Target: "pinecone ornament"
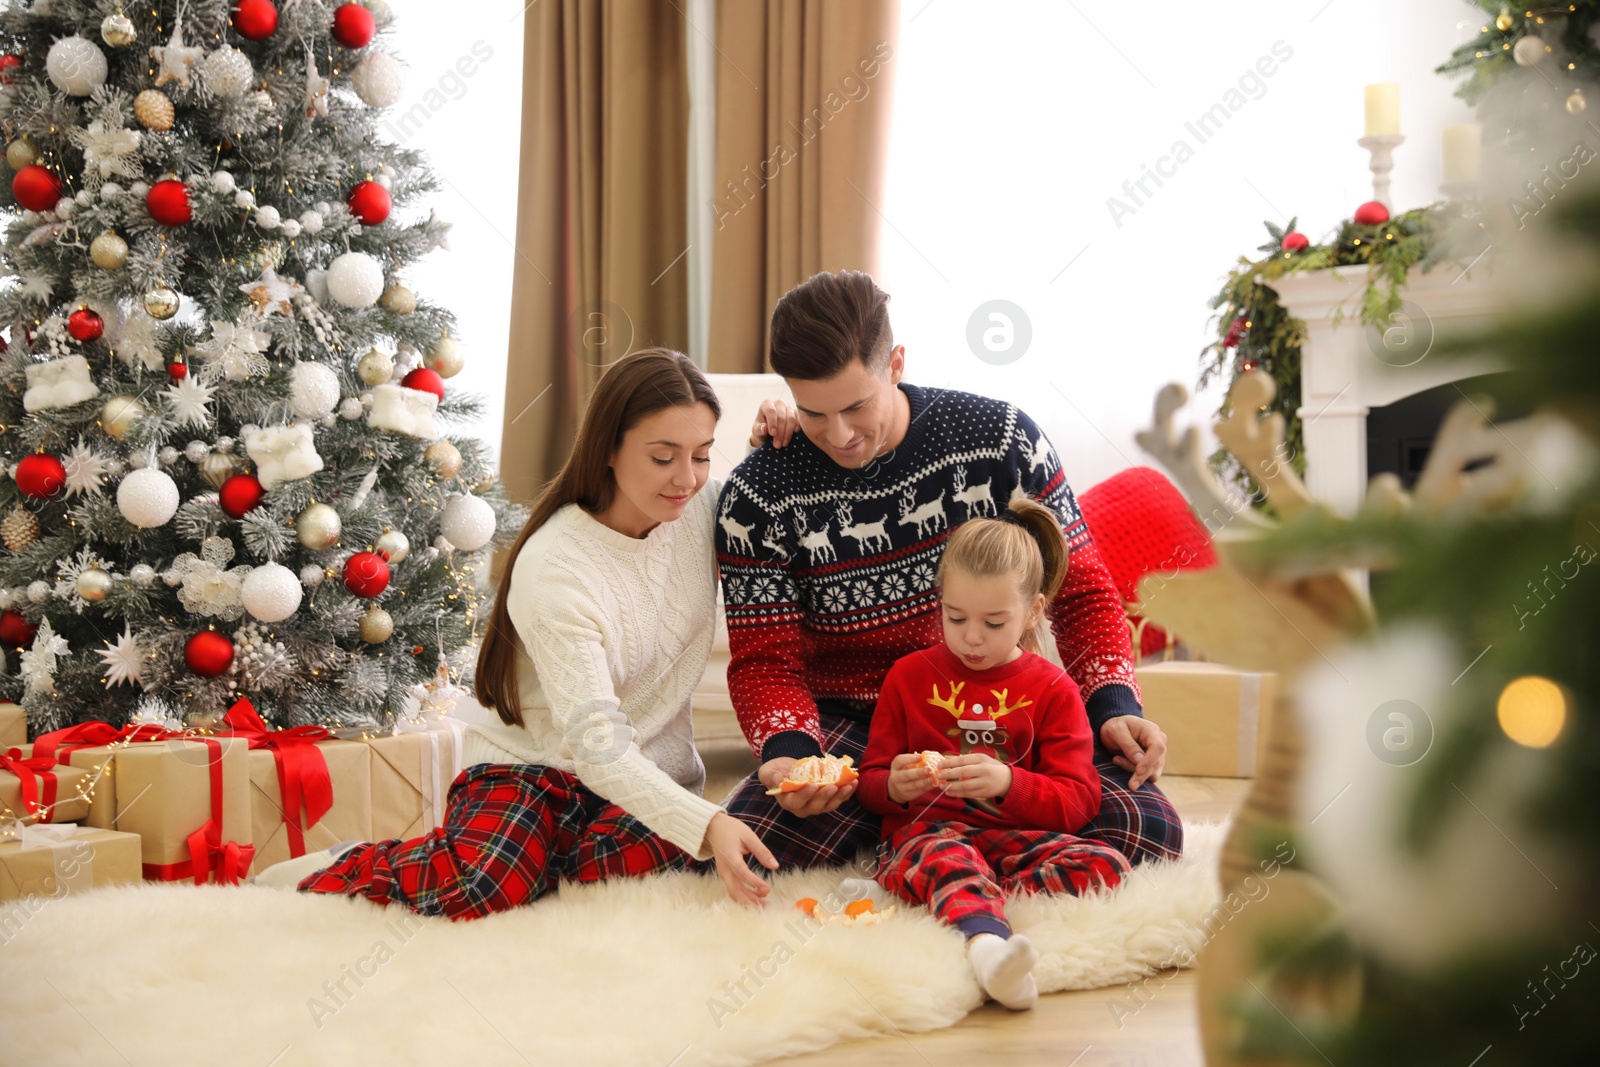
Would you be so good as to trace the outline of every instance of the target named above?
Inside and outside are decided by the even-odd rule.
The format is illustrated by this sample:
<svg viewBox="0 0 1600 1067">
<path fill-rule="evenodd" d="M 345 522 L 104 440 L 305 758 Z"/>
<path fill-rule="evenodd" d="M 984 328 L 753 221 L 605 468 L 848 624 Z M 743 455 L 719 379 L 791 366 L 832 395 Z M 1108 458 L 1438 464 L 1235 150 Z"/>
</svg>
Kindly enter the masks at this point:
<svg viewBox="0 0 1600 1067">
<path fill-rule="evenodd" d="M 41 529 L 37 516 L 19 505 L 0 522 L 0 538 L 10 550 L 18 552 L 22 551 L 34 544 L 40 537 Z"/>
<path fill-rule="evenodd" d="M 147 89 L 137 95 L 134 102 L 135 117 L 143 127 L 159 132 L 171 129 L 175 119 L 175 109 L 170 98 L 163 92 L 153 89 Z"/>
</svg>

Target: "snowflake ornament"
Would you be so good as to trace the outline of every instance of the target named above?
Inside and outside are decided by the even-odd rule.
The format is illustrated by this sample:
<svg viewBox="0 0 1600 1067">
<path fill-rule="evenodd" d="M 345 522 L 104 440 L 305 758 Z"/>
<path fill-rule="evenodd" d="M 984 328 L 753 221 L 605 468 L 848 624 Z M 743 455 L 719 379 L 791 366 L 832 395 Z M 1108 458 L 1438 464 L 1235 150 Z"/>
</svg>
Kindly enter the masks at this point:
<svg viewBox="0 0 1600 1067">
<path fill-rule="evenodd" d="M 132 633 L 126 623 L 124 631 L 114 642 L 106 641 L 107 648 L 98 651 L 106 671 L 105 680 L 109 686 L 125 684 L 135 687 L 143 683 L 142 671 L 149 653 Z"/>
<path fill-rule="evenodd" d="M 86 176 L 96 171 L 101 181 L 116 176 L 134 178 L 142 174 L 138 162 L 124 158 L 138 151 L 141 143 L 141 132 L 117 125 L 109 127 L 100 120 L 94 120 L 85 127 L 69 129 L 69 139 L 84 152 Z"/>
<path fill-rule="evenodd" d="M 191 87 L 190 78 L 191 68 L 204 54 L 204 48 L 185 45 L 182 36 L 181 21 L 175 21 L 174 29 L 166 46 L 157 46 L 149 48 L 149 55 L 158 62 L 159 68 L 154 85 L 158 88 L 176 80 L 185 90 Z"/>
<path fill-rule="evenodd" d="M 54 677 L 57 666 L 57 659 L 70 653 L 68 642 L 53 631 L 49 618 L 45 617 L 40 622 L 31 648 L 21 653 L 19 673 L 24 682 L 26 696 L 30 698 L 50 695 L 55 692 Z"/>
<path fill-rule="evenodd" d="M 49 302 L 54 289 L 54 280 L 50 275 L 31 271 L 23 271 L 20 275 L 19 293 L 23 298 L 44 302 Z"/>
<path fill-rule="evenodd" d="M 157 321 L 141 310 L 136 309 L 123 320 L 113 347 L 114 353 L 131 369 L 136 359 L 147 371 L 161 371 L 165 365 L 165 357 L 159 346 L 159 327 Z"/>
<path fill-rule="evenodd" d="M 214 319 L 211 339 L 195 346 L 192 352 L 204 361 L 200 374 L 210 383 L 221 377 L 233 381 L 241 381 L 253 376 L 265 375 L 270 367 L 264 354 L 269 341 L 268 334 L 237 324 Z"/>
<path fill-rule="evenodd" d="M 94 451 L 80 436 L 77 443 L 62 459 L 66 475 L 65 487 L 68 499 L 81 493 L 85 495 L 98 494 L 103 490 L 105 479 L 112 473 L 113 460 Z"/>
<path fill-rule="evenodd" d="M 191 375 L 177 381 L 163 390 L 162 395 L 166 400 L 177 425 L 204 428 L 210 426 L 212 415 L 208 405 L 217 391 L 217 387 L 203 383 Z"/>
<path fill-rule="evenodd" d="M 158 697 L 143 696 L 128 720 L 130 725 L 153 725 L 175 730 L 183 729 L 183 724 L 175 708 L 166 701 Z"/>
</svg>

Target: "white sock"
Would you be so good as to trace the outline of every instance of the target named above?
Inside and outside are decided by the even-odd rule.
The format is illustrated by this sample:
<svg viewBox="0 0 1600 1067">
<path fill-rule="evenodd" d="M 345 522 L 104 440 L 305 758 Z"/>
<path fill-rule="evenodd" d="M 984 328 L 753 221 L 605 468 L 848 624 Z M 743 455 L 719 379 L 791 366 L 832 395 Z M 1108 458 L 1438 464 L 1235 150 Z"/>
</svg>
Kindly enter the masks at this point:
<svg viewBox="0 0 1600 1067">
<path fill-rule="evenodd" d="M 1021 1011 L 1033 1008 L 1038 996 L 1037 986 L 1031 971 L 1037 960 L 1037 953 L 1026 937 L 1018 935 L 1003 939 L 992 933 L 979 933 L 967 941 L 967 952 L 980 986 L 987 995 L 1008 1009 Z"/>
<path fill-rule="evenodd" d="M 269 866 L 250 879 L 251 884 L 294 889 L 304 878 L 333 864 L 349 849 L 360 842 L 342 842 L 329 848 L 319 850 Z"/>
</svg>

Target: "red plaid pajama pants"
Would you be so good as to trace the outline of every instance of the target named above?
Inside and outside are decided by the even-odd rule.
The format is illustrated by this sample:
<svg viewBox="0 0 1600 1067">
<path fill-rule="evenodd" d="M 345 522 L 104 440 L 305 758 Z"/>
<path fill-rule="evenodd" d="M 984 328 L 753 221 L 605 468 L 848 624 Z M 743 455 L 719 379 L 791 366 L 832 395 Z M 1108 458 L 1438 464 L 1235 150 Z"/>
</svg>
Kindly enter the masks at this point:
<svg viewBox="0 0 1600 1067">
<path fill-rule="evenodd" d="M 909 903 L 926 905 L 942 921 L 952 926 L 981 917 L 1009 929 L 1003 910 L 1004 894 L 1021 892 L 1075 895 L 1101 888 L 1113 888 L 1132 871 L 1126 858 L 1115 849 L 1068 834 L 1046 831 L 1011 829 L 980 829 L 956 822 L 910 822 L 887 841 L 890 851 L 880 865 L 876 880 L 888 890 Z"/>
<path fill-rule="evenodd" d="M 690 868 L 694 861 L 682 850 L 651 832 L 641 821 L 583 787 L 573 774 L 539 765 L 478 764 L 462 772 L 450 788 L 444 825 L 410 841 L 392 840 L 357 846 L 331 866 L 306 878 L 297 887 L 302 891 L 365 897 L 376 902 L 400 904 L 421 914 L 473 919 L 531 902 L 555 889 L 559 880 L 589 882 Z"/>
</svg>

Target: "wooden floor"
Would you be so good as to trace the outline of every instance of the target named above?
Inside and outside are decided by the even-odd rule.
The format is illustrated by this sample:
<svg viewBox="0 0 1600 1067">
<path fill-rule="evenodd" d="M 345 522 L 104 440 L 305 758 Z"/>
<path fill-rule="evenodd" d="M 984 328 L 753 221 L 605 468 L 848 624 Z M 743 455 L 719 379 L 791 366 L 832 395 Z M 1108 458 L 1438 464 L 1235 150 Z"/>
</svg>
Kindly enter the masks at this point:
<svg viewBox="0 0 1600 1067">
<path fill-rule="evenodd" d="M 1119 1028 L 1109 1008 L 1111 990 L 1059 993 L 1042 997 L 1034 1010 L 1016 1014 L 989 1003 L 951 1028 L 927 1033 L 848 1042 L 812 1055 L 771 1061 L 773 1065 L 820 1067 L 890 1067 L 901 1064 L 913 1067 L 984 1064 L 1050 1067 L 1203 1067 L 1195 1010 L 1195 976 L 1192 970 L 1179 974 L 1134 1018 Z M 1168 778 L 1160 784 L 1186 821 L 1221 821 L 1233 812 L 1249 785 L 1248 780 L 1217 778 Z M 712 747 L 705 755 L 708 769 L 707 797 L 718 799 L 755 765 L 742 744 Z"/>
</svg>

